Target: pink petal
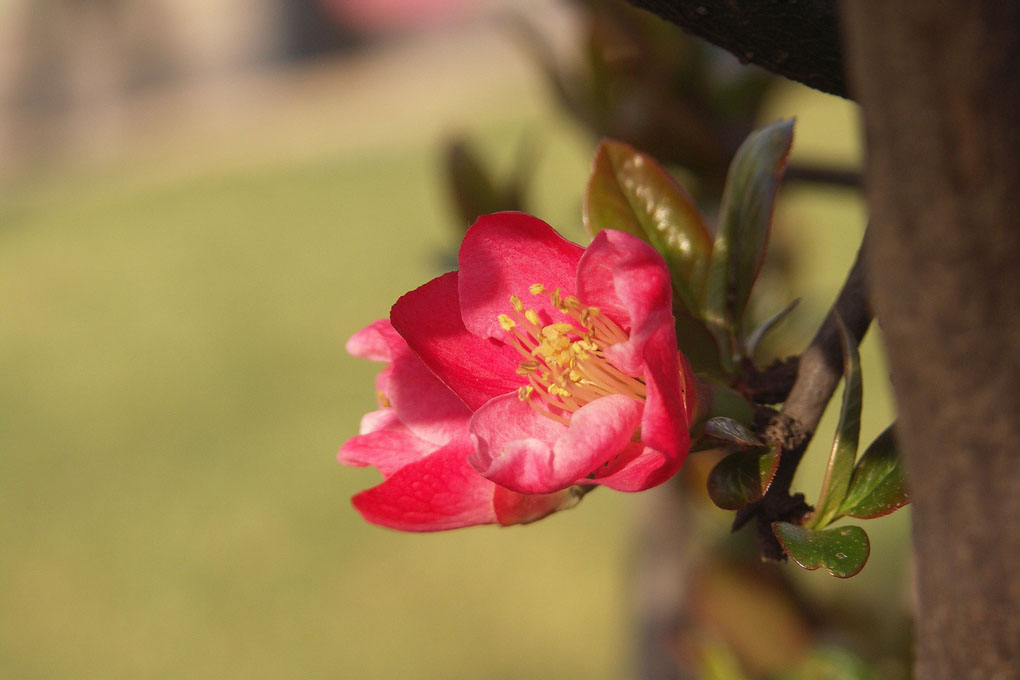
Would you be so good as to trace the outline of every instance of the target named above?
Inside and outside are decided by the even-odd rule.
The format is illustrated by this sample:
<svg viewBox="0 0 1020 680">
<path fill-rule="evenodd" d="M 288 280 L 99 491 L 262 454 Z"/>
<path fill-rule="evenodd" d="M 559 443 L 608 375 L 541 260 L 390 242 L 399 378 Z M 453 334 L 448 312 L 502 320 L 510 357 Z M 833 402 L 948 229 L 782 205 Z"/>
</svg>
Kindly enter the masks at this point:
<svg viewBox="0 0 1020 680">
<path fill-rule="evenodd" d="M 391 320 L 394 327 L 432 372 L 474 411 L 491 398 L 517 389 L 521 382 L 516 372 L 519 356 L 514 350 L 499 342 L 478 337 L 468 332 L 461 319 L 458 297 L 458 272 L 451 272 L 435 279 L 400 298 L 391 310 Z"/>
<path fill-rule="evenodd" d="M 389 426 L 398 425 L 400 421 L 395 411 L 391 408 L 383 408 L 378 410 L 369 412 L 364 415 L 360 421 L 359 434 L 364 435 L 377 431 Z"/>
<path fill-rule="evenodd" d="M 531 284 L 542 283 L 549 289 L 560 287 L 563 295 L 573 295 L 577 265 L 584 251 L 582 247 L 564 239 L 543 221 L 522 213 L 505 212 L 480 217 L 466 234 L 459 252 L 460 276 L 459 290 L 461 311 L 466 328 L 479 337 L 503 338 L 505 333 L 498 323 L 498 316 L 511 311 L 510 298 L 513 293 L 520 296 L 526 307 L 535 309 L 546 323 L 560 316 L 544 296 L 531 296 L 528 291 Z"/>
<path fill-rule="evenodd" d="M 399 470 L 380 485 L 359 493 L 352 499 L 352 503 L 368 522 L 406 531 L 436 531 L 497 522 L 497 518 L 493 503 L 494 485 L 477 474 L 465 461 L 471 447 L 466 440 L 459 440 L 441 448 L 430 455 Z"/>
<path fill-rule="evenodd" d="M 402 350 L 406 345 L 386 318 L 375 322 L 354 334 L 346 343 L 346 349 L 352 356 L 378 361 L 388 362 L 393 360 L 394 356 Z"/>
<path fill-rule="evenodd" d="M 417 436 L 437 446 L 442 446 L 459 436 L 466 436 L 468 423 L 471 413 L 465 404 L 425 366 L 419 358 L 409 351 L 394 360 L 389 378 L 387 395 L 400 421 Z"/>
<path fill-rule="evenodd" d="M 578 503 L 581 496 L 572 488 L 567 489 L 550 494 L 521 494 L 496 485 L 494 497 L 494 506 L 498 522 L 505 526 L 516 524 L 523 524 L 536 521 L 554 512 L 572 507 Z"/>
<path fill-rule="evenodd" d="M 514 394 L 494 399 L 477 411 L 471 420 L 470 428 L 476 449 L 468 461 L 485 477 L 500 485 L 517 492 L 531 494 L 551 493 L 571 486 L 584 478 L 627 447 L 640 421 L 642 406 L 640 402 L 622 395 L 612 395 L 598 399 L 584 406 L 571 416 L 568 428 L 536 412 Z"/>
<path fill-rule="evenodd" d="M 689 421 L 684 396 L 681 391 L 680 376 L 680 366 L 675 345 L 675 332 L 671 326 L 664 326 L 649 338 L 644 347 L 645 379 L 647 394 L 641 426 L 642 430 L 641 440 L 645 445 L 658 450 L 671 459 L 678 458 L 681 463 L 690 448 Z"/>
<path fill-rule="evenodd" d="M 606 475 L 593 477 L 590 481 L 619 491 L 630 492 L 642 491 L 660 484 L 671 478 L 679 469 L 685 457 L 667 456 L 657 450 L 647 447 L 634 446 L 640 453 L 636 456 Z"/>
<path fill-rule="evenodd" d="M 352 438 L 343 444 L 338 453 L 338 460 L 343 464 L 360 467 L 370 465 L 378 468 L 384 478 L 388 478 L 404 467 L 422 459 L 434 451 L 436 447 L 428 442 L 413 435 L 411 431 L 392 419 L 387 426 Z"/>
<path fill-rule="evenodd" d="M 640 374 L 644 342 L 663 325 L 673 328 L 671 279 L 664 260 L 652 247 L 633 236 L 614 230 L 604 230 L 598 233 L 580 261 L 577 276 L 578 296 L 585 305 L 596 306 L 629 332 L 629 340 L 612 346 L 606 355 L 622 370 L 633 375 Z"/>
</svg>

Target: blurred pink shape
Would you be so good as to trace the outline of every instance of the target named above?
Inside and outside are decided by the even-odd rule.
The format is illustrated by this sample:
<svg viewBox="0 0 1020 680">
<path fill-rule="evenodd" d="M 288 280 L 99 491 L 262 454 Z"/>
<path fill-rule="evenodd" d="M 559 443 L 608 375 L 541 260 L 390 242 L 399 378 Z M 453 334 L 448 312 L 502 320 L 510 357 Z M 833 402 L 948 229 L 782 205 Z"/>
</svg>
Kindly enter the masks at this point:
<svg viewBox="0 0 1020 680">
<path fill-rule="evenodd" d="M 469 6 L 478 4 L 476 0 L 320 0 L 324 9 L 351 27 L 368 32 L 388 32 L 421 28 L 442 23 L 447 20 L 464 15 Z"/>
</svg>

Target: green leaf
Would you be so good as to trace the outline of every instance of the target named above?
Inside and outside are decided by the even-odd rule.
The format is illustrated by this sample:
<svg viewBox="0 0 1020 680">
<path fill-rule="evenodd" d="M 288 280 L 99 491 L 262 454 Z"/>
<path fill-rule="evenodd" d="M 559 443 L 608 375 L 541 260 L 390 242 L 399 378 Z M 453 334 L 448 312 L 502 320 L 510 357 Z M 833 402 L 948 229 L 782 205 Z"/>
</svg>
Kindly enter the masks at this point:
<svg viewBox="0 0 1020 680">
<path fill-rule="evenodd" d="M 779 464 L 780 454 L 778 447 L 771 446 L 767 449 L 760 449 L 736 452 L 722 459 L 709 474 L 707 485 L 710 498 L 718 507 L 728 510 L 736 510 L 761 498 L 771 484 Z"/>
<path fill-rule="evenodd" d="M 770 232 L 775 199 L 792 141 L 794 120 L 788 119 L 771 124 L 752 133 L 739 148 L 730 166 L 721 201 L 718 232 L 714 243 L 704 306 L 707 319 L 714 324 L 725 337 L 730 350 L 738 360 L 744 353 L 739 343 L 743 336 L 743 320 L 752 287 L 763 263 Z"/>
<path fill-rule="evenodd" d="M 698 302 L 702 296 L 712 250 L 711 237 L 693 201 L 668 172 L 650 156 L 639 152 L 625 143 L 607 139 L 602 141 L 596 154 L 583 205 L 583 220 L 586 228 L 592 236 L 605 229 L 614 229 L 632 234 L 652 245 L 666 259 L 677 295 L 688 310 L 696 314 L 700 309 Z"/>
<path fill-rule="evenodd" d="M 811 570 L 823 567 L 832 575 L 841 578 L 849 578 L 859 573 L 866 563 L 870 554 L 870 544 L 866 532 L 858 526 L 849 525 L 818 531 L 786 522 L 775 522 L 772 526 L 774 533 L 788 556 L 804 569 Z"/>
<path fill-rule="evenodd" d="M 740 422 L 731 418 L 716 416 L 705 422 L 704 434 L 711 437 L 744 446 L 750 446 L 759 447 L 764 445 L 750 429 Z"/>
<path fill-rule="evenodd" d="M 862 402 L 862 386 L 860 360 L 856 342 L 837 313 L 835 317 L 843 347 L 844 363 L 844 391 L 836 434 L 826 470 L 821 492 L 810 526 L 814 528 L 823 528 L 835 519 L 847 493 L 858 448 Z"/>
<path fill-rule="evenodd" d="M 705 378 L 701 383 L 701 389 L 699 393 L 703 403 L 699 403 L 698 408 L 705 420 L 717 417 L 723 417 L 735 420 L 745 425 L 751 424 L 754 419 L 754 412 L 751 403 L 738 391 L 726 384 L 711 378 Z"/>
<path fill-rule="evenodd" d="M 678 296 L 674 300 L 673 311 L 678 345 L 690 362 L 692 369 L 700 374 L 717 375 L 723 375 L 720 359 L 718 344 L 714 335 L 708 328 L 703 321 L 688 312 L 683 303 Z"/>
<path fill-rule="evenodd" d="M 874 440 L 861 457 L 853 472 L 846 497 L 839 509 L 839 515 L 848 515 L 864 519 L 877 517 L 888 514 L 909 503 L 909 497 L 904 478 L 904 474 L 892 425 Z"/>
<path fill-rule="evenodd" d="M 745 343 L 747 357 L 754 357 L 760 343 L 768 333 L 785 319 L 799 304 L 801 298 L 796 298 L 782 310 L 764 321 L 748 334 Z"/>
</svg>

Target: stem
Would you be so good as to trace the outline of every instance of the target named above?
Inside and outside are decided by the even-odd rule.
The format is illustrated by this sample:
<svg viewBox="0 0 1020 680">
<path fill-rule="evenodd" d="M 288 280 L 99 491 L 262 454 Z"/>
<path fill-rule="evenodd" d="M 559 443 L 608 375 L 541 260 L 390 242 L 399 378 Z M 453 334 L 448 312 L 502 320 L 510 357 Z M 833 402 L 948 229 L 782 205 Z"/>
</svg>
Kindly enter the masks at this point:
<svg viewBox="0 0 1020 680">
<path fill-rule="evenodd" d="M 774 480 L 762 499 L 739 510 L 732 525 L 735 531 L 753 518 L 757 519 L 757 534 L 762 556 L 769 559 L 783 559 L 784 553 L 770 527 L 774 521 L 799 521 L 810 509 L 800 494 L 790 496 L 790 489 L 795 473 L 825 409 L 842 376 L 842 353 L 838 327 L 834 314 L 830 312 L 805 352 L 801 355 L 794 384 L 780 412 L 772 417 L 764 432 L 765 441 L 781 446 L 782 454 Z M 868 300 L 865 254 L 870 239 L 867 232 L 856 260 L 833 307 L 843 320 L 851 336 L 859 343 L 867 331 L 873 316 Z"/>
</svg>

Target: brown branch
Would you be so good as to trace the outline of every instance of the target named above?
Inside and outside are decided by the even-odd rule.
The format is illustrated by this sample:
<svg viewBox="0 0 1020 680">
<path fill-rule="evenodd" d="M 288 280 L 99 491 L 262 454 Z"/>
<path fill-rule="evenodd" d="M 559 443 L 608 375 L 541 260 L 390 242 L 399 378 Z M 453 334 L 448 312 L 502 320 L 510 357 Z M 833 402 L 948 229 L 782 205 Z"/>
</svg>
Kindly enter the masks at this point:
<svg viewBox="0 0 1020 680">
<path fill-rule="evenodd" d="M 842 349 L 834 314 L 830 312 L 806 351 L 801 355 L 794 384 L 780 412 L 770 420 L 764 434 L 766 441 L 779 445 L 782 450 L 779 467 L 771 485 L 762 499 L 739 510 L 734 521 L 734 531 L 755 518 L 759 545 L 763 557 L 770 559 L 783 559 L 784 553 L 772 533 L 771 524 L 776 521 L 798 521 L 810 509 L 801 494 L 790 496 L 790 488 L 796 470 L 822 415 L 842 376 Z M 870 239 L 866 235 L 857 258 L 833 307 L 845 323 L 850 333 L 859 343 L 870 326 L 872 313 L 868 298 L 866 262 L 864 254 Z"/>
<path fill-rule="evenodd" d="M 768 2 L 756 0 L 630 0 L 631 4 L 650 11 L 694 34 L 732 53 L 744 63 L 753 63 L 779 75 L 831 94 L 849 98 L 845 77 L 839 25 L 835 0 L 788 0 Z"/>
</svg>

